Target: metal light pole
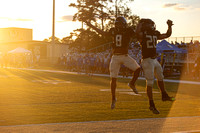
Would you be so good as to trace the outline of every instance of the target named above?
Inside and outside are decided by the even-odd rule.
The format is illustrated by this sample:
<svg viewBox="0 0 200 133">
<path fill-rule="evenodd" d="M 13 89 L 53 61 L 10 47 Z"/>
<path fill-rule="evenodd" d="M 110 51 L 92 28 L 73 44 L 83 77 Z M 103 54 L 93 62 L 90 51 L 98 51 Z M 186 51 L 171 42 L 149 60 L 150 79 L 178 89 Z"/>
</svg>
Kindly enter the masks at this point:
<svg viewBox="0 0 200 133">
<path fill-rule="evenodd" d="M 52 24 L 52 48 L 51 46 L 52 50 L 51 48 L 52 54 L 52 58 L 51 56 L 52 60 L 52 63 L 54 63 L 55 59 L 54 61 L 55 57 L 55 0 L 53 0 L 53 11 Z"/>
<path fill-rule="evenodd" d="M 54 45 L 55 41 L 55 0 L 53 0 L 53 14 L 52 27 L 52 45 Z"/>
<path fill-rule="evenodd" d="M 115 16 L 117 19 L 118 15 L 118 11 L 117 0 L 115 0 Z"/>
</svg>

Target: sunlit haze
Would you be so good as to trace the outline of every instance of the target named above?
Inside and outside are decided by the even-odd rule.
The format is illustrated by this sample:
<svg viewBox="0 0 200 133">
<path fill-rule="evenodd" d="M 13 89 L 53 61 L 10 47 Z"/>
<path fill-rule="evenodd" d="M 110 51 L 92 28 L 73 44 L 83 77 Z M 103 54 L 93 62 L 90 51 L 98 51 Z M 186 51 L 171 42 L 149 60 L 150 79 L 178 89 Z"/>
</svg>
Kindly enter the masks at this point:
<svg viewBox="0 0 200 133">
<path fill-rule="evenodd" d="M 200 26 L 198 26 L 200 22 L 200 2 L 197 0 L 187 0 L 183 1 L 179 0 L 167 0 L 163 1 L 155 0 L 136 0 L 130 4 L 134 13 L 142 18 L 150 18 L 155 21 L 158 30 L 162 32 L 166 32 L 167 27 L 166 23 L 167 19 L 173 20 L 175 25 L 174 24 L 173 32 L 172 37 L 182 36 L 180 37 L 187 36 L 200 36 Z M 33 29 L 33 40 L 44 40 L 52 35 L 52 8 L 53 0 L 0 0 L 0 28 L 7 27 L 14 27 L 29 28 Z M 81 22 L 72 22 L 72 17 L 76 12 L 76 8 L 69 8 L 68 5 L 76 0 L 56 0 L 56 15 L 55 36 L 61 38 L 68 36 L 72 31 L 76 29 L 81 27 Z"/>
</svg>

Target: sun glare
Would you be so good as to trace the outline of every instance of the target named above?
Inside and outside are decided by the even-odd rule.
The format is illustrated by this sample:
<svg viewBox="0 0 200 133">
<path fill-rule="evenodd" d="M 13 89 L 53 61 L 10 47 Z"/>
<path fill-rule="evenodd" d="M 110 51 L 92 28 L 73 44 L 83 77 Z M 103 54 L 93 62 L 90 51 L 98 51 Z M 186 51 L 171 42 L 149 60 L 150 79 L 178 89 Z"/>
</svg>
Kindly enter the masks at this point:
<svg viewBox="0 0 200 133">
<path fill-rule="evenodd" d="M 27 28 L 33 29 L 33 40 L 43 40 L 46 38 L 50 37 L 52 34 L 52 5 L 53 3 L 48 0 L 37 0 L 33 1 L 21 0 L 16 1 L 12 0 L 8 0 L 6 1 L 0 2 L 0 28 L 10 27 L 14 27 Z M 78 28 L 82 26 L 77 22 L 72 22 L 68 20 L 67 21 L 62 19 L 63 16 L 72 16 L 72 13 L 75 12 L 73 9 L 68 10 L 68 6 L 70 2 L 67 2 L 64 0 L 57 2 L 56 0 L 56 15 L 55 34 L 56 36 L 61 39 L 64 37 L 68 36 L 73 30 Z"/>
</svg>

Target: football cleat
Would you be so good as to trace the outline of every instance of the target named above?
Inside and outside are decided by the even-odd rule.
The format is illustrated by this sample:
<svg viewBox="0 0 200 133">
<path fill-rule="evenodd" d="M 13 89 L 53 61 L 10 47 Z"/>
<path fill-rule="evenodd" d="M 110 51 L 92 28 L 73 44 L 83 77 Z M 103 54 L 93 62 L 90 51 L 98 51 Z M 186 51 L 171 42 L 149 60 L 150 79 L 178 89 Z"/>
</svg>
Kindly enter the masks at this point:
<svg viewBox="0 0 200 133">
<path fill-rule="evenodd" d="M 133 85 L 130 83 L 128 83 L 128 86 L 132 89 L 135 94 L 139 94 L 137 89 L 136 89 L 135 85 Z"/>
<path fill-rule="evenodd" d="M 150 111 L 151 111 L 155 114 L 160 114 L 160 113 L 155 107 L 151 106 L 149 107 Z"/>
<path fill-rule="evenodd" d="M 162 101 L 175 101 L 175 98 L 173 97 L 171 97 L 166 94 L 167 95 L 163 95 L 162 97 Z"/>
<path fill-rule="evenodd" d="M 115 107 L 115 104 L 117 100 L 117 99 L 113 100 L 112 99 L 111 108 L 112 109 L 116 108 Z"/>
</svg>

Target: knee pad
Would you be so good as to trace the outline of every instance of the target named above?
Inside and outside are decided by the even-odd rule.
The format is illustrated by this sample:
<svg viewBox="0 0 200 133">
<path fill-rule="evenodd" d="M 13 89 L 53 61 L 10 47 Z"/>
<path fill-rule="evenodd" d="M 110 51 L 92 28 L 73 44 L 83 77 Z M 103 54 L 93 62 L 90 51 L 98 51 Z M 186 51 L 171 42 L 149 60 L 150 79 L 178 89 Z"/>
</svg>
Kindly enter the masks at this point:
<svg viewBox="0 0 200 133">
<path fill-rule="evenodd" d="M 154 81 L 153 79 L 147 79 L 146 83 L 147 85 L 148 86 L 153 87 Z"/>
</svg>

